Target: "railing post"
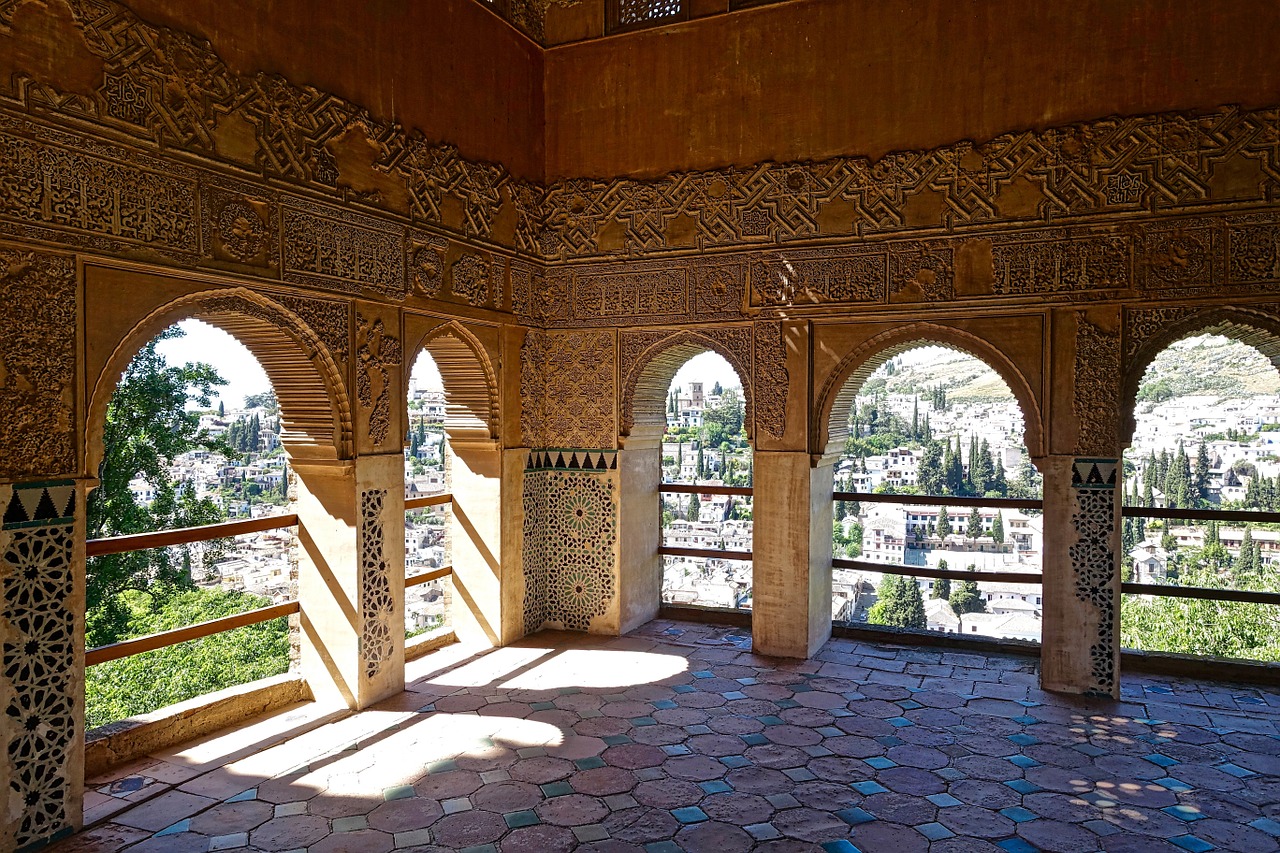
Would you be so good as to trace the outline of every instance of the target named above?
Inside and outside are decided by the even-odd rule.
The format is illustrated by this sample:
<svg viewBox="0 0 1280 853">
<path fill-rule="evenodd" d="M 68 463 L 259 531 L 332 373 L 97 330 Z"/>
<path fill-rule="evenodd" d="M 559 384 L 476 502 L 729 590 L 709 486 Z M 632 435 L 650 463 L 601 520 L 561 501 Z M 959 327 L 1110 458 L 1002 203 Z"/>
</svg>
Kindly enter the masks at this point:
<svg viewBox="0 0 1280 853">
<path fill-rule="evenodd" d="M 812 656 L 829 638 L 832 630 L 831 595 L 833 460 L 824 459 L 815 467 L 808 452 L 759 452 L 754 456 L 753 545 L 753 649 L 761 654 L 800 658 Z"/>
<path fill-rule="evenodd" d="M 403 456 L 398 453 L 363 456 L 353 461 L 327 464 L 295 462 L 298 480 L 299 592 L 303 674 L 317 696 L 337 696 L 351 708 L 364 708 L 404 689 L 404 617 Z"/>
<path fill-rule="evenodd" d="M 663 560 L 658 551 L 662 541 L 661 518 L 661 496 L 658 491 L 661 481 L 661 428 L 646 430 L 636 426 L 629 436 L 623 437 L 618 456 L 619 480 L 619 552 L 618 587 L 619 633 L 627 633 L 657 616 L 661 603 L 663 576 Z"/>
</svg>

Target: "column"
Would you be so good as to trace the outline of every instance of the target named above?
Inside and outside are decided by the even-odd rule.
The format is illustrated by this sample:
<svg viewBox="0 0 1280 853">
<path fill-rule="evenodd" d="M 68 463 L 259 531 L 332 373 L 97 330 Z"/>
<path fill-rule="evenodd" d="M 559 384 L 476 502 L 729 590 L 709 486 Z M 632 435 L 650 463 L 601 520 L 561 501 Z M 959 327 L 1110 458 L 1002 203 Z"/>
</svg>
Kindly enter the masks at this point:
<svg viewBox="0 0 1280 853">
<path fill-rule="evenodd" d="M 660 608 L 663 577 L 663 561 L 658 551 L 662 541 L 660 487 L 661 479 L 661 429 L 635 427 L 631 435 L 622 438 L 622 448 L 618 453 L 619 485 L 619 565 L 618 569 L 619 633 L 627 633 L 657 617 Z"/>
<path fill-rule="evenodd" d="M 401 454 L 382 454 L 329 464 L 297 463 L 294 468 L 297 475 L 300 555 L 299 578 L 302 672 L 317 697 L 338 698 L 354 709 L 364 708 L 404 689 L 404 521 L 403 458 Z"/>
</svg>

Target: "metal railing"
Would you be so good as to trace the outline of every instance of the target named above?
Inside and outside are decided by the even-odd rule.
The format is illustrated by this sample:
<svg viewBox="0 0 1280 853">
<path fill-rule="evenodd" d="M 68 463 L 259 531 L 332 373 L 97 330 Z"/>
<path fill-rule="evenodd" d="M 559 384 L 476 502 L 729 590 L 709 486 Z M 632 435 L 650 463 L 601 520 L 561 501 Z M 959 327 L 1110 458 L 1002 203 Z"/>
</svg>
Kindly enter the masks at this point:
<svg viewBox="0 0 1280 853">
<path fill-rule="evenodd" d="M 1260 604 L 1280 605 L 1280 593 L 1258 591 L 1125 582 L 1121 586 L 1122 593 L 1207 600 L 1216 600 Z M 1280 512 L 1241 510 L 1210 510 L 1121 506 L 1121 515 L 1125 518 L 1147 518 L 1169 520 L 1189 520 L 1239 522 L 1252 523 L 1280 523 Z"/>
<path fill-rule="evenodd" d="M 87 650 L 85 654 L 86 667 L 256 624 L 300 612 L 300 604 L 296 599 L 277 604 L 175 629 L 142 636 Z M 299 521 L 295 513 L 254 519 L 88 540 L 86 544 L 86 556 L 92 557 L 187 544 L 295 526 Z"/>
<path fill-rule="evenodd" d="M 660 556 L 679 556 L 695 558 L 709 558 L 748 562 L 752 560 L 752 551 L 733 551 L 721 549 L 690 548 L 660 545 L 658 552 Z M 753 495 L 753 487 L 737 487 L 689 484 L 661 483 L 658 492 L 668 494 L 686 494 L 732 496 L 744 496 L 749 497 Z"/>
</svg>

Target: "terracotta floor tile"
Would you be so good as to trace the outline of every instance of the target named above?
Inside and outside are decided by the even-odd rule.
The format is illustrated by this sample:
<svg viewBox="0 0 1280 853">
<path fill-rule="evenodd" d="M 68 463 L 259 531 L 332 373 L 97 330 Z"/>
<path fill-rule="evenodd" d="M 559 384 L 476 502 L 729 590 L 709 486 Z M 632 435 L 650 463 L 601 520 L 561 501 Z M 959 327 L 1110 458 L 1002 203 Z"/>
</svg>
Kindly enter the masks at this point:
<svg viewBox="0 0 1280 853">
<path fill-rule="evenodd" d="M 408 691 L 363 714 L 304 705 L 151 757 L 98 780 L 121 790 L 87 795 L 85 813 L 93 819 L 118 806 L 120 823 L 94 829 L 54 847 L 60 853 L 178 851 L 249 842 L 248 849 L 271 851 L 442 851 L 487 844 L 499 851 L 690 851 L 819 852 L 822 845 L 847 838 L 866 853 L 1006 853 L 1024 843 L 1050 851 L 1182 850 L 1167 839 L 1192 835 L 1220 849 L 1267 853 L 1280 845 L 1267 822 L 1280 812 L 1280 743 L 1270 705 L 1245 703 L 1257 690 L 1174 679 L 1124 679 L 1122 703 L 1039 692 L 1033 660 L 832 640 L 810 661 L 780 661 L 752 655 L 735 628 L 654 621 L 626 639 L 547 631 L 500 650 L 449 648 L 410 663 Z"/>
</svg>

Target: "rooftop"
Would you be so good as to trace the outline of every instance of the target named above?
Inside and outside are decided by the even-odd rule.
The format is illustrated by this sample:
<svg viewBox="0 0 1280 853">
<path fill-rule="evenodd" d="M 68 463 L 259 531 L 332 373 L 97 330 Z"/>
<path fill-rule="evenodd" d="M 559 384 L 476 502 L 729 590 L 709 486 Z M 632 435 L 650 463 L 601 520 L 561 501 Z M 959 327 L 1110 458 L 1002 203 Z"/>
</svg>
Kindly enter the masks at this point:
<svg viewBox="0 0 1280 853">
<path fill-rule="evenodd" d="M 298 705 L 89 780 L 85 831 L 55 851 L 309 850 L 646 851 L 990 851 L 1276 850 L 1280 833 L 1280 690 L 1125 675 L 1119 701 L 1064 696 L 1040 691 L 1034 659 L 831 640 L 811 660 L 783 661 L 752 655 L 749 638 L 729 628 L 657 620 L 622 638 L 542 631 L 505 648 L 479 651 L 457 644 L 408 664 L 408 690 L 361 713 Z"/>
</svg>

